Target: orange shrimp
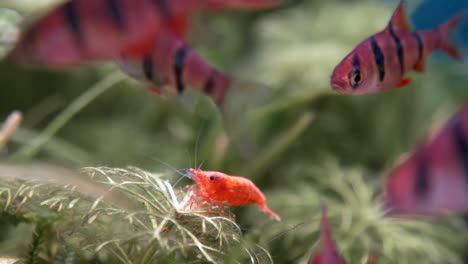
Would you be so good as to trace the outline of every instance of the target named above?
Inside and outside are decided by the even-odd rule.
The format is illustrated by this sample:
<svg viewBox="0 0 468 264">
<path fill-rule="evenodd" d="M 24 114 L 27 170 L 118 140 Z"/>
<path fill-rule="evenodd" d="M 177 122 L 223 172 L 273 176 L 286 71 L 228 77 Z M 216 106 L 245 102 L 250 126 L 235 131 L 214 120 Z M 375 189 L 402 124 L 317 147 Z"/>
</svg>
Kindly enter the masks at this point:
<svg viewBox="0 0 468 264">
<path fill-rule="evenodd" d="M 204 203 L 208 202 L 212 204 L 218 205 L 219 208 L 223 208 L 223 204 L 234 206 L 238 206 L 250 204 L 257 204 L 261 210 L 267 214 L 274 220 L 281 221 L 281 218 L 275 213 L 267 207 L 265 196 L 253 182 L 246 178 L 238 176 L 231 176 L 224 173 L 213 171 L 204 171 L 200 169 L 192 169 L 194 168 L 188 170 L 188 176 L 195 181 L 197 187 L 192 187 L 193 192 L 192 201 L 197 198 L 201 198 L 200 202 Z"/>
</svg>

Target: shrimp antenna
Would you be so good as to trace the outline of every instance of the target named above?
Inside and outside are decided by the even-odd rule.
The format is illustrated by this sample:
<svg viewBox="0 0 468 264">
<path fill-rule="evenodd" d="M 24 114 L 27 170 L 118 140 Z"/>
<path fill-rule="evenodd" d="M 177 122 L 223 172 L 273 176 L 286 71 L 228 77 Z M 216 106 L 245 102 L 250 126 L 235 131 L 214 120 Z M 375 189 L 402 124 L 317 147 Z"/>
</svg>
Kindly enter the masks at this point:
<svg viewBox="0 0 468 264">
<path fill-rule="evenodd" d="M 199 139 L 200 141 L 201 134 L 204 129 L 205 123 L 205 121 L 203 121 L 199 130 L 197 134 L 197 136 L 194 148 L 194 166 L 196 166 L 198 157 L 199 143 Z"/>
<path fill-rule="evenodd" d="M 151 157 L 151 159 L 159 162 L 166 166 L 178 174 L 184 177 L 191 178 L 186 174 L 182 173 L 174 167 L 168 163 L 160 159 L 155 157 Z"/>
<path fill-rule="evenodd" d="M 201 169 L 201 168 L 203 165 L 205 161 L 202 161 L 198 167 L 197 168 L 197 169 Z"/>
<path fill-rule="evenodd" d="M 172 188 L 173 187 L 174 187 L 187 175 L 185 175 L 181 177 L 173 184 Z"/>
</svg>

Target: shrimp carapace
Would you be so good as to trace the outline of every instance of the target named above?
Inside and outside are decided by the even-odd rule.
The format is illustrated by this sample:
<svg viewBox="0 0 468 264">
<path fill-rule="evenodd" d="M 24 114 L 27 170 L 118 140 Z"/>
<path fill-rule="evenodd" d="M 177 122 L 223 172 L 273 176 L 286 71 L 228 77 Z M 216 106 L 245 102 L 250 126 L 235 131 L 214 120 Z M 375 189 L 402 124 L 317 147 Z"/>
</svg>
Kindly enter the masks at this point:
<svg viewBox="0 0 468 264">
<path fill-rule="evenodd" d="M 250 180 L 246 178 L 238 176 L 231 176 L 221 172 L 213 171 L 204 171 L 200 169 L 192 169 L 194 168 L 188 170 L 188 176 L 195 181 L 196 185 L 195 196 L 200 198 L 204 201 L 220 205 L 225 204 L 233 206 L 238 206 L 250 204 L 257 204 L 260 210 L 268 214 L 273 219 L 278 221 L 282 220 L 279 216 L 267 207 L 266 198 L 257 186 Z"/>
</svg>

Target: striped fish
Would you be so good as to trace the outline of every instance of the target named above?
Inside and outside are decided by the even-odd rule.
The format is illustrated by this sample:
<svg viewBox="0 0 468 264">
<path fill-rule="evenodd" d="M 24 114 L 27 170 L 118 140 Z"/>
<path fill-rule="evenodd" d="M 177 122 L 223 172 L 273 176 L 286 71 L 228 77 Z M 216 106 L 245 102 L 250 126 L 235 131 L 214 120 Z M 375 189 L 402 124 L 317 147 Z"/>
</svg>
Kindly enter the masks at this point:
<svg viewBox="0 0 468 264">
<path fill-rule="evenodd" d="M 462 213 L 468 212 L 468 104 L 457 112 L 448 123 L 429 140 L 425 141 L 412 155 L 405 159 L 391 171 L 385 185 L 385 202 L 391 212 L 396 214 L 425 215 L 438 215 L 445 212 Z"/>
<path fill-rule="evenodd" d="M 326 204 L 322 201 L 321 208 L 321 235 L 319 244 L 318 248 L 314 250 L 308 263 L 311 264 L 344 264 L 346 263 L 342 257 L 338 253 L 338 251 L 332 237 L 327 215 L 327 209 Z"/>
<path fill-rule="evenodd" d="M 356 95 L 381 92 L 389 89 L 402 87 L 407 85 L 412 81 L 408 78 L 404 77 L 406 73 L 414 69 L 419 72 L 424 71 L 424 65 L 426 57 L 435 50 L 440 50 L 445 52 L 452 57 L 456 59 L 460 58 L 459 52 L 449 43 L 448 38 L 449 34 L 462 18 L 462 14 L 458 14 L 448 21 L 436 28 L 412 32 L 407 22 L 404 12 L 403 0 L 394 13 L 388 25 L 385 29 L 363 41 L 348 55 L 337 65 L 333 72 L 331 79 L 331 85 L 333 89 L 341 93 Z"/>
<path fill-rule="evenodd" d="M 171 28 L 173 32 L 184 35 L 187 17 L 195 10 L 199 9 L 240 8 L 252 9 L 273 6 L 280 0 L 137 0 L 71 0 L 54 9 L 35 23 L 23 34 L 13 53 L 13 57 L 22 62 L 40 64 L 54 68 L 61 68 L 75 65 L 90 61 L 110 59 L 119 55 L 123 52 L 137 56 L 141 56 L 147 52 L 156 34 L 167 27 Z"/>
<path fill-rule="evenodd" d="M 141 59 L 124 56 L 117 61 L 122 70 L 131 76 L 145 84 L 150 90 L 155 91 L 158 95 L 162 93 L 159 88 L 167 88 L 172 93 L 180 94 L 188 87 L 202 91 L 212 97 L 214 102 L 219 105 L 223 103 L 225 96 L 229 89 L 232 81 L 225 73 L 217 70 L 210 65 L 182 40 L 170 32 L 157 34 L 149 53 L 148 53 Z"/>
</svg>

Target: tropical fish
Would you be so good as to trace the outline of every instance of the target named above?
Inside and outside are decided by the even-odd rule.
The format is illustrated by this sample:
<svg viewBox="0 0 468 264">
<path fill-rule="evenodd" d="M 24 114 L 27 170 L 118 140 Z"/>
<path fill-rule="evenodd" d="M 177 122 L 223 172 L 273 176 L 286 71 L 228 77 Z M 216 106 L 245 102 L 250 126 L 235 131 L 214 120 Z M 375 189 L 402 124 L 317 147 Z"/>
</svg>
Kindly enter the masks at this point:
<svg viewBox="0 0 468 264">
<path fill-rule="evenodd" d="M 456 213 L 468 213 L 468 103 L 448 121 L 442 129 L 436 132 L 434 136 L 428 140 L 424 141 L 418 149 L 394 168 L 389 175 L 385 187 L 386 191 L 385 198 L 386 205 L 391 213 L 398 214 L 421 215 L 438 215 L 449 212 Z"/>
<path fill-rule="evenodd" d="M 238 206 L 250 204 L 257 204 L 259 208 L 273 219 L 278 221 L 282 220 L 279 216 L 267 207 L 266 198 L 257 186 L 250 180 L 246 178 L 238 176 L 231 176 L 221 172 L 213 171 L 204 171 L 200 169 L 192 169 L 188 169 L 187 176 L 195 181 L 196 185 L 193 190 L 192 202 L 196 199 L 201 199 L 200 203 L 209 203 L 217 206 L 223 209 L 223 204 L 234 206 Z"/>
<path fill-rule="evenodd" d="M 159 94 L 161 93 L 159 87 L 167 87 L 174 93 L 182 93 L 187 86 L 204 92 L 213 98 L 214 102 L 220 105 L 222 104 L 226 93 L 227 93 L 231 84 L 231 80 L 227 75 L 211 66 L 182 40 L 168 31 L 164 34 L 157 34 L 150 52 L 141 59 L 136 59 L 129 57 L 123 57 L 117 61 L 122 70 L 131 76 L 147 84 L 149 88 Z"/>
<path fill-rule="evenodd" d="M 339 255 L 338 251 L 332 237 L 327 215 L 327 209 L 326 204 L 322 201 L 321 208 L 321 235 L 319 244 L 318 248 L 314 250 L 308 263 L 311 264 L 344 264 L 346 263 L 343 258 Z"/>
<path fill-rule="evenodd" d="M 380 32 L 368 38 L 362 42 L 335 67 L 331 79 L 331 85 L 333 89 L 341 93 L 356 95 L 381 92 L 394 88 L 399 88 L 407 85 L 412 81 L 408 78 L 404 77 L 406 73 L 414 69 L 419 72 L 424 71 L 425 60 L 429 54 L 436 50 L 441 50 L 456 59 L 461 58 L 458 50 L 449 43 L 449 34 L 459 22 L 463 18 L 462 14 L 458 14 L 448 21 L 436 28 L 412 32 L 408 23 L 405 17 L 403 4 L 403 0 L 399 5 L 386 28 Z"/>
<path fill-rule="evenodd" d="M 18 61 L 33 63 L 37 63 L 54 68 L 61 68 L 91 61 L 110 59 L 123 53 L 142 57 L 148 50 L 156 34 L 166 27 L 172 28 L 174 32 L 184 33 L 188 16 L 195 10 L 199 8 L 215 9 L 232 7 L 251 9 L 269 7 L 279 2 L 275 0 L 230 0 L 226 1 L 216 0 L 71 0 L 59 6 L 33 24 L 21 38 L 13 51 L 13 55 Z"/>
<path fill-rule="evenodd" d="M 38 63 L 52 67 L 61 67 L 72 66 L 87 61 L 109 59 L 119 55 L 123 50 L 133 54 L 138 54 L 146 51 L 146 46 L 156 33 L 161 30 L 166 18 L 185 10 L 180 0 L 162 1 L 134 0 L 71 0 L 59 6 L 35 23 L 23 36 L 13 52 L 14 57 L 23 62 Z"/>
</svg>

